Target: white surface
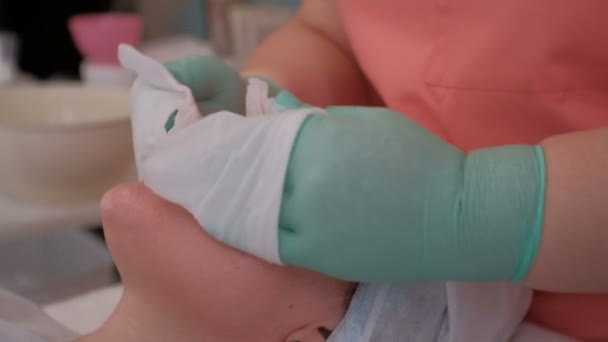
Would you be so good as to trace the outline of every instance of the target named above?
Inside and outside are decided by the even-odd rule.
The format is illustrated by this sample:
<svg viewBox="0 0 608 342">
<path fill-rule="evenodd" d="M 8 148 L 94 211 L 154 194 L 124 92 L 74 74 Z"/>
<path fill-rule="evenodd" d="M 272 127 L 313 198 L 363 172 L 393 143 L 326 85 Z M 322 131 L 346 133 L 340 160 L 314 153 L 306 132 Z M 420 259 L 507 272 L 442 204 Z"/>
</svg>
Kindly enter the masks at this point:
<svg viewBox="0 0 608 342">
<path fill-rule="evenodd" d="M 101 86 L 115 86 L 129 88 L 135 79 L 135 75 L 130 71 L 125 69 L 118 65 L 105 65 L 93 63 L 86 60 L 82 62 L 80 69 L 83 82 L 88 85 Z"/>
<path fill-rule="evenodd" d="M 0 240 L 18 237 L 45 232 L 80 228 L 93 226 L 100 223 L 99 202 L 94 202 L 68 206 L 47 206 L 20 201 L 15 200 L 4 194 L 0 193 Z"/>
<path fill-rule="evenodd" d="M 54 84 L 47 85 L 18 86 L 0 89 L 0 192 L 32 202 L 41 203 L 80 203 L 84 201 L 97 201 L 105 191 L 118 182 L 131 179 L 133 160 L 131 129 L 129 115 L 129 92 L 127 88 L 102 87 L 86 87 L 78 83 Z"/>
<path fill-rule="evenodd" d="M 60 323 L 70 329 L 81 334 L 87 334 L 97 329 L 107 320 L 118 304 L 123 292 L 122 286 L 115 286 L 96 291 L 65 301 L 52 304 L 43 309 L 44 311 Z"/>
<path fill-rule="evenodd" d="M 206 42 L 187 35 L 178 35 L 174 36 L 168 37 L 145 41 L 141 45 L 139 49 L 146 55 L 162 63 L 180 59 L 194 55 L 200 55 L 205 56 L 214 54 L 212 47 Z"/>
</svg>

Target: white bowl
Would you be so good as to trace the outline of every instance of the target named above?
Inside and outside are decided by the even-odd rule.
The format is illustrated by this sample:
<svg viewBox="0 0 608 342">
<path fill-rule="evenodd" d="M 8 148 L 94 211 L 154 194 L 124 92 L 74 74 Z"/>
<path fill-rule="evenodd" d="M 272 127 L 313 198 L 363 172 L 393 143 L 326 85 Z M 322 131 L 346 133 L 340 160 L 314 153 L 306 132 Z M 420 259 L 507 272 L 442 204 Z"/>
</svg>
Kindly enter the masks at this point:
<svg viewBox="0 0 608 342">
<path fill-rule="evenodd" d="M 74 84 L 44 86 L 21 86 L 12 88 L 0 89 L 0 191 L 16 199 L 39 203 L 52 204 L 80 203 L 99 200 L 105 191 L 117 183 L 132 177 L 133 161 L 132 139 L 129 114 L 129 90 L 118 88 L 86 87 Z"/>
</svg>

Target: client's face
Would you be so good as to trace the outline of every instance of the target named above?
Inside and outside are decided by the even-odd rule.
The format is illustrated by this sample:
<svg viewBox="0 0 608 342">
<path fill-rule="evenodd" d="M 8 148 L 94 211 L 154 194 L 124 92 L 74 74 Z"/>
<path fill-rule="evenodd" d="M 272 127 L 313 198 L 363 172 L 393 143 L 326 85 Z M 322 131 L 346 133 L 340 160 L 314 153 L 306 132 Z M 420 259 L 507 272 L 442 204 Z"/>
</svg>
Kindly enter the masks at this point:
<svg viewBox="0 0 608 342">
<path fill-rule="evenodd" d="M 109 246 L 125 284 L 125 295 L 115 315 L 107 324 L 106 330 L 111 330 L 113 325 L 128 324 L 132 335 L 145 334 L 159 336 L 158 340 L 227 342 L 236 341 L 266 342 L 275 341 L 323 341 L 327 330 L 333 329 L 342 318 L 351 285 L 322 275 L 298 269 L 270 265 L 219 243 L 208 235 L 188 213 L 156 196 L 141 184 L 126 184 L 116 188 L 105 196 L 102 207 L 105 231 Z M 147 342 L 153 337 L 145 336 Z"/>
</svg>

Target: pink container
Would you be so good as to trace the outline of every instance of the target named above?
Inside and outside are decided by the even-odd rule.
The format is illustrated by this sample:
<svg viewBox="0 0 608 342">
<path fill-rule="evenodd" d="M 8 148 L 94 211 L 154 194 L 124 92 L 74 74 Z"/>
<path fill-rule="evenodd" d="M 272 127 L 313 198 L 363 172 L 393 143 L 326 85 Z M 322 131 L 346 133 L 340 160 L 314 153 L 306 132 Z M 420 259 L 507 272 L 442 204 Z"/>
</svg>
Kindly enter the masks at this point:
<svg viewBox="0 0 608 342">
<path fill-rule="evenodd" d="M 141 17 L 137 15 L 117 13 L 105 13 L 101 14 L 92 14 L 78 15 L 69 19 L 69 28 L 77 47 L 82 55 L 89 61 L 97 64 L 114 65 L 119 64 L 117 53 L 119 44 L 124 43 L 134 45 L 138 44 L 142 35 L 143 25 Z"/>
</svg>

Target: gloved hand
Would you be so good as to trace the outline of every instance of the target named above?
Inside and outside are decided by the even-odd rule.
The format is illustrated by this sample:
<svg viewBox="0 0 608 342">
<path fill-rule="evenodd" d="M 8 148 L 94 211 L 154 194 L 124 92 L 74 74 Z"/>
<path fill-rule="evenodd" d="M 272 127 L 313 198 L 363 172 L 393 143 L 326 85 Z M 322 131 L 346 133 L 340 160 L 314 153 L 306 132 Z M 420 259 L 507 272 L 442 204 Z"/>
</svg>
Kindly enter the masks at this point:
<svg viewBox="0 0 608 342">
<path fill-rule="evenodd" d="M 119 49 L 121 64 L 138 75 L 131 92 L 131 110 L 136 160 L 140 180 L 157 194 L 187 210 L 215 238 L 266 260 L 279 262 L 277 230 L 284 176 L 294 139 L 306 117 L 323 111 L 312 108 L 284 111 L 268 93 L 274 89 L 261 80 L 248 80 L 247 94 L 240 95 L 241 82 L 239 76 L 219 61 L 204 57 L 190 58 L 164 66 L 127 45 Z M 196 109 L 197 105 L 205 107 L 202 113 Z"/>
<path fill-rule="evenodd" d="M 326 115 L 307 116 L 310 110 L 288 93 L 280 92 L 276 101 L 284 107 L 302 109 L 295 112 L 256 118 L 237 119 L 227 114 L 205 118 L 197 128 L 207 140 L 198 149 L 188 148 L 180 157 L 158 150 L 146 162 L 149 169 L 162 174 L 164 181 L 153 187 L 156 192 L 191 211 L 203 226 L 218 240 L 272 262 L 304 267 L 347 280 L 360 281 L 444 280 L 485 281 L 520 280 L 527 274 L 539 244 L 543 219 L 545 178 L 543 150 L 536 146 L 507 146 L 475 151 L 466 155 L 401 114 L 379 108 L 345 107 L 326 108 Z M 238 74 L 214 59 L 197 57 L 167 65 L 172 74 L 192 89 L 203 111 L 228 109 L 243 114 L 244 84 Z M 169 142 L 177 147 L 185 145 L 177 137 Z M 173 167 L 169 165 L 187 165 L 191 160 L 195 168 Z"/>
<path fill-rule="evenodd" d="M 247 80 L 242 78 L 238 72 L 216 57 L 210 56 L 193 56 L 182 59 L 166 63 L 164 65 L 176 80 L 190 88 L 197 103 L 200 111 L 204 115 L 221 111 L 228 111 L 241 114 L 245 113 Z M 271 80 L 265 80 L 270 84 L 271 95 L 277 94 L 280 90 Z"/>
<path fill-rule="evenodd" d="M 466 281 L 522 280 L 534 259 L 541 235 L 544 200 L 544 155 L 539 146 L 507 146 L 476 151 L 466 155 L 401 114 L 378 108 L 335 107 L 326 109 L 329 115 L 309 117 L 304 124 L 294 145 L 286 176 L 281 206 L 279 234 L 280 260 L 285 264 L 304 267 L 351 281 L 458 280 Z"/>
</svg>

